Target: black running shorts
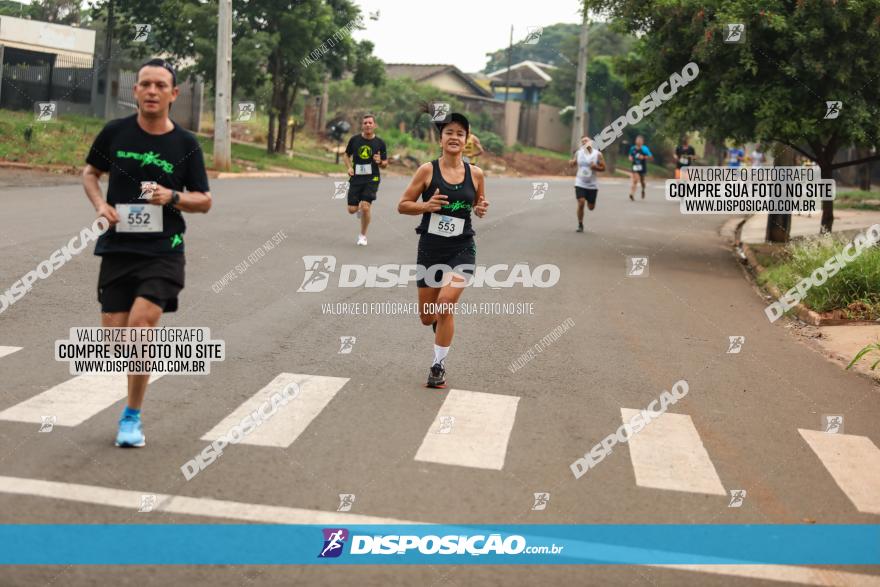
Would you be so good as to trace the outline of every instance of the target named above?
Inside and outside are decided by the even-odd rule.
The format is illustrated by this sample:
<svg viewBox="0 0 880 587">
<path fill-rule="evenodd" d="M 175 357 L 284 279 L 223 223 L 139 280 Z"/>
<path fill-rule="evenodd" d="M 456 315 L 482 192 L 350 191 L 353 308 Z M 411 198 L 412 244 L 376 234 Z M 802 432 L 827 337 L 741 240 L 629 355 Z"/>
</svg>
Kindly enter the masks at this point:
<svg viewBox="0 0 880 587">
<path fill-rule="evenodd" d="M 372 202 L 377 198 L 378 182 L 365 182 L 363 183 L 350 183 L 348 192 L 347 201 L 349 206 L 357 206 L 362 201 Z"/>
<path fill-rule="evenodd" d="M 416 282 L 419 288 L 430 287 L 438 287 L 443 278 L 444 271 L 452 271 L 459 274 L 467 274 L 473 276 L 476 252 L 475 242 L 472 236 L 464 240 L 446 243 L 422 236 L 419 241 L 417 257 L 417 263 L 428 271 L 433 265 L 445 265 L 451 269 L 437 268 L 430 274 L 426 274 L 426 278 L 420 279 Z M 457 270 L 455 268 L 462 265 L 471 265 Z M 433 276 L 433 283 L 429 283 L 430 279 L 426 280 L 429 276 Z"/>
<path fill-rule="evenodd" d="M 98 282 L 98 300 L 101 304 L 103 312 L 129 312 L 136 297 L 143 297 L 161 307 L 164 312 L 175 312 L 178 307 L 178 296 L 184 285 L 185 258 L 183 254 L 156 256 L 147 256 L 124 253 L 103 254 Z"/>
<path fill-rule="evenodd" d="M 575 186 L 576 198 L 578 199 L 585 198 L 590 205 L 595 205 L 597 197 L 598 189 L 594 188 L 586 188 Z"/>
</svg>

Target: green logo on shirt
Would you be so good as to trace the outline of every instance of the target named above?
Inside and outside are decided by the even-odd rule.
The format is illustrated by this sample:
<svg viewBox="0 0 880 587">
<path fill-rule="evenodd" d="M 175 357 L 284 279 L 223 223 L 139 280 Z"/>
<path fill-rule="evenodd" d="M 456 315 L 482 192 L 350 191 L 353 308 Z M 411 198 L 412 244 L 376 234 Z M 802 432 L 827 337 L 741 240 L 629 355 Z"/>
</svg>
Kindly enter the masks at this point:
<svg viewBox="0 0 880 587">
<path fill-rule="evenodd" d="M 441 208 L 450 211 L 466 210 L 469 211 L 472 209 L 472 206 L 462 201 L 457 201 L 441 206 Z"/>
<path fill-rule="evenodd" d="M 157 166 L 167 173 L 173 173 L 174 166 L 168 162 L 160 158 L 158 154 L 154 152 L 140 153 L 118 150 L 116 154 L 117 158 L 131 158 L 141 162 L 141 168 L 149 164 Z"/>
<path fill-rule="evenodd" d="M 358 153 L 359 159 L 371 159 L 372 155 L 372 148 L 368 145 L 364 145 L 359 148 Z"/>
<path fill-rule="evenodd" d="M 172 248 L 174 248 L 182 244 L 183 242 L 182 236 L 180 234 L 176 234 L 171 237 L 171 244 Z"/>
</svg>

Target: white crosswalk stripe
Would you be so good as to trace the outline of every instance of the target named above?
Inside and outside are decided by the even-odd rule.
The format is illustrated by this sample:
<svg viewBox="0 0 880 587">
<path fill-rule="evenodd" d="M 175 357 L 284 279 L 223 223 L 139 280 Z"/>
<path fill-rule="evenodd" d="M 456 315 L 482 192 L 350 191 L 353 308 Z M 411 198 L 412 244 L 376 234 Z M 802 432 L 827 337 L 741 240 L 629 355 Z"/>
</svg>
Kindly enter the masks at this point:
<svg viewBox="0 0 880 587">
<path fill-rule="evenodd" d="M 22 349 L 22 347 L 8 346 L 0 346 L 0 358 L 7 356 L 18 351 Z"/>
<path fill-rule="evenodd" d="M 830 433 L 814 430 L 799 429 L 798 431 L 823 464 L 837 484 L 859 511 L 867 513 L 880 514 L 880 449 L 868 438 L 864 436 Z"/>
<path fill-rule="evenodd" d="M 519 398 L 512 396 L 451 389 L 439 411 L 438 416 L 426 434 L 415 456 L 415 460 L 452 465 L 499 470 L 503 469 L 510 435 L 514 424 Z"/>
<path fill-rule="evenodd" d="M 117 402 L 127 397 L 127 375 L 83 375 L 72 378 L 45 391 L 29 399 L 12 406 L 0 412 L 0 420 L 36 423 L 40 423 L 43 416 L 56 416 L 55 425 L 72 427 L 78 425 Z M 151 383 L 163 376 L 159 374 L 150 377 Z"/>
<path fill-rule="evenodd" d="M 268 384 L 254 394 L 203 436 L 202 440 L 213 441 L 225 435 L 234 427 L 240 424 L 244 418 L 261 408 L 274 394 L 279 393 L 295 382 L 299 387 L 299 394 L 262 422 L 240 441 L 241 444 L 275 447 L 289 447 L 330 402 L 337 393 L 350 379 L 346 378 L 288 373 L 281 373 Z"/>
<path fill-rule="evenodd" d="M 664 413 L 628 439 L 628 445 L 637 485 L 651 488 L 718 495 L 727 495 L 690 416 L 681 414 Z M 625 423 L 640 411 L 621 407 L 621 416 Z"/>
</svg>

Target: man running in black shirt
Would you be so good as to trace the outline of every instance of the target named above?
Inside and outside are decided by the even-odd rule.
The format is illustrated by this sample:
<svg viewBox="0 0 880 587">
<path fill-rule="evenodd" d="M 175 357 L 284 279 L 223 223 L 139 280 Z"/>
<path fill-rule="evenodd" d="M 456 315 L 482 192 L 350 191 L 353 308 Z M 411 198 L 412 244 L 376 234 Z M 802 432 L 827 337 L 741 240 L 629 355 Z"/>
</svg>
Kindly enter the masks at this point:
<svg viewBox="0 0 880 587">
<path fill-rule="evenodd" d="M 137 114 L 107 123 L 95 140 L 87 157 L 82 179 L 86 194 L 98 213 L 109 221 L 112 227 L 98 239 L 94 253 L 102 257 L 98 286 L 98 299 L 102 307 L 102 327 L 157 327 L 163 312 L 176 312 L 179 292 L 184 288 L 184 233 L 186 228 L 182 212 L 207 212 L 212 204 L 202 152 L 195 136 L 180 127 L 169 118 L 170 107 L 179 94 L 174 69 L 162 59 L 154 59 L 142 65 L 138 71 L 134 94 L 138 107 Z M 120 420 L 116 444 L 123 447 L 142 447 L 145 443 L 140 414 L 150 374 L 128 374 L 128 401 Z M 109 172 L 109 184 L 105 201 L 98 178 Z"/>
<path fill-rule="evenodd" d="M 365 114 L 362 119 L 362 134 L 352 136 L 347 145 L 345 153 L 345 159 L 350 179 L 350 184 L 348 194 L 348 210 L 350 214 L 357 213 L 361 223 L 361 229 L 356 245 L 364 246 L 368 245 L 366 235 L 371 216 L 371 204 L 376 199 L 380 178 L 379 169 L 388 167 L 387 150 L 384 141 L 375 135 L 375 117 L 371 114 Z"/>
<path fill-rule="evenodd" d="M 683 136 L 680 145 L 676 147 L 675 151 L 676 159 L 676 167 L 675 178 L 680 180 L 682 172 L 681 169 L 689 166 L 693 164 L 695 159 L 695 151 L 693 147 L 689 145 L 689 141 L 687 136 Z"/>
</svg>

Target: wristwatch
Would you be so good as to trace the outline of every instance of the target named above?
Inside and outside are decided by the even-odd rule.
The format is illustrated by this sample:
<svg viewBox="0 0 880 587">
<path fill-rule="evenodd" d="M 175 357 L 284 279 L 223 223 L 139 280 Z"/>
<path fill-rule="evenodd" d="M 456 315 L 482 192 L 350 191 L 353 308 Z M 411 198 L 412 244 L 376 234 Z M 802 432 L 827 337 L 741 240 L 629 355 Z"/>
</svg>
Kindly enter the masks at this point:
<svg viewBox="0 0 880 587">
<path fill-rule="evenodd" d="M 173 190 L 172 189 L 172 193 L 170 203 L 171 206 L 174 206 L 178 204 L 180 200 L 180 195 L 177 191 Z"/>
</svg>

